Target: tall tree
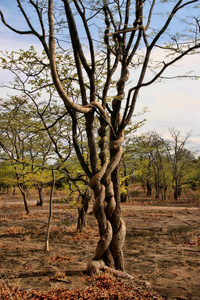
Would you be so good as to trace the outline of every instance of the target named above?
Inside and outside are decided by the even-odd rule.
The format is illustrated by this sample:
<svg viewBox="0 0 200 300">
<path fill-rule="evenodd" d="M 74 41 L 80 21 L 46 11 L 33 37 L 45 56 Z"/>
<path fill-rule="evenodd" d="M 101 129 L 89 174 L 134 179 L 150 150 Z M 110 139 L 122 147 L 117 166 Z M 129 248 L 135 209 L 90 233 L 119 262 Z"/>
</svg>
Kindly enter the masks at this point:
<svg viewBox="0 0 200 300">
<path fill-rule="evenodd" d="M 123 249 L 126 227 L 121 217 L 120 206 L 120 193 L 119 164 L 122 153 L 122 143 L 124 139 L 124 130 L 132 117 L 140 89 L 153 83 L 162 76 L 166 69 L 188 54 L 195 53 L 200 46 L 199 39 L 199 34 L 196 30 L 198 17 L 197 12 L 195 20 L 195 6 L 199 9 L 199 0 L 183 1 L 161 1 L 156 5 L 155 1 L 132 0 L 110 2 L 106 0 L 90 2 L 86 0 L 82 1 L 57 0 L 39 1 L 35 0 L 15 1 L 26 23 L 24 30 L 18 28 L 14 25 L 7 22 L 5 15 L 1 11 L 1 20 L 9 29 L 19 34 L 28 35 L 32 34 L 40 41 L 49 60 L 45 67 L 50 67 L 54 85 L 72 120 L 74 147 L 82 168 L 90 179 L 90 187 L 94 190 L 95 201 L 93 210 L 98 222 L 100 238 L 93 260 L 88 266 L 89 271 L 95 270 L 99 266 L 98 261 L 107 265 L 114 265 L 116 269 L 124 270 Z M 57 51 L 64 51 L 65 47 L 72 50 L 77 77 L 73 84 L 78 85 L 81 95 L 74 102 L 67 91 L 62 79 L 69 77 L 71 82 L 71 76 L 66 76 L 61 71 L 59 62 L 56 58 Z M 83 114 L 88 147 L 89 167 L 80 150 L 77 138 L 77 129 L 80 114 Z M 129 87 L 125 98 L 125 87 L 129 77 L 129 69 L 139 67 L 134 76 L 134 83 Z M 100 94 L 97 82 L 101 73 L 97 72 L 97 65 L 100 65 L 106 77 Z M 117 91 L 110 106 L 110 99 L 109 95 L 113 95 L 111 87 L 112 79 L 119 77 L 116 86 Z M 153 54 L 159 49 L 160 62 L 153 61 Z M 178 20 L 180 31 L 178 35 L 174 29 Z M 109 140 L 110 157 L 107 156 L 107 140 Z M 98 132 L 96 128 L 96 115 L 99 121 Z M 187 7 L 193 8 L 190 16 Z M 162 11 L 162 18 L 159 18 L 158 11 Z M 65 60 L 66 67 L 72 61 Z M 171 36 L 166 36 L 172 28 Z M 98 147 L 100 152 L 98 158 Z"/>
</svg>

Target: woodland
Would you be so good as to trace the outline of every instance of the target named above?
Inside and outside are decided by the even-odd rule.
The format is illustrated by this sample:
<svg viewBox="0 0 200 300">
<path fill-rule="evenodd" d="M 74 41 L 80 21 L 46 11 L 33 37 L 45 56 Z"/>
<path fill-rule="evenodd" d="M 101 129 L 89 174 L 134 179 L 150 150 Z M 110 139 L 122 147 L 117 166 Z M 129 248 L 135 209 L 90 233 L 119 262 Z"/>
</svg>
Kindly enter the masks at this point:
<svg viewBox="0 0 200 300">
<path fill-rule="evenodd" d="M 193 149 L 188 148 L 187 143 L 192 135 L 192 131 L 185 134 L 173 127 L 169 128 L 170 139 L 166 140 L 155 131 L 138 135 L 137 130 L 146 122 L 145 110 L 135 116 L 135 107 L 140 90 L 167 78 L 167 70 L 188 55 L 199 55 L 200 37 L 199 0 L 183 1 L 157 1 L 127 0 L 104 1 L 58 0 L 15 0 L 12 9 L 24 20 L 20 26 L 7 17 L 6 9 L 0 11 L 1 24 L 17 35 L 32 36 L 33 42 L 27 50 L 0 51 L 0 65 L 3 71 L 9 73 L 12 79 L 8 82 L 2 82 L 1 87 L 8 91 L 7 97 L 0 100 L 0 174 L 2 242 L 1 247 L 3 272 L 1 276 L 2 299 L 90 299 L 198 299 L 199 288 L 197 283 L 198 279 L 199 215 L 200 159 Z M 178 269 L 164 264 L 161 253 L 165 252 L 164 261 L 169 257 L 170 245 L 178 255 L 169 259 L 171 264 L 175 258 L 183 269 L 183 273 L 179 274 Z M 174 74 L 173 79 L 188 77 L 199 80 L 197 74 Z M 48 283 L 31 281 L 26 278 L 43 278 L 48 277 Z M 34 50 L 34 39 L 40 42 L 41 52 Z M 146 268 L 140 264 L 137 271 L 137 261 L 146 261 Z M 174 276 L 178 278 L 174 287 L 170 279 Z M 154 255 L 147 251 L 153 243 Z M 21 285 L 12 279 L 21 279 Z M 166 280 L 165 269 L 170 271 Z M 188 254 L 191 246 L 193 257 Z M 142 212 L 141 205 L 148 210 Z M 152 227 L 151 220 L 158 225 Z M 163 242 L 162 238 L 167 238 L 167 243 Z M 126 255 L 130 260 L 127 266 Z M 182 281 L 190 282 L 185 286 Z M 139 244 L 137 250 L 134 241 Z M 153 255 L 153 270 L 151 264 Z M 12 246 L 14 250 L 12 259 Z"/>
</svg>

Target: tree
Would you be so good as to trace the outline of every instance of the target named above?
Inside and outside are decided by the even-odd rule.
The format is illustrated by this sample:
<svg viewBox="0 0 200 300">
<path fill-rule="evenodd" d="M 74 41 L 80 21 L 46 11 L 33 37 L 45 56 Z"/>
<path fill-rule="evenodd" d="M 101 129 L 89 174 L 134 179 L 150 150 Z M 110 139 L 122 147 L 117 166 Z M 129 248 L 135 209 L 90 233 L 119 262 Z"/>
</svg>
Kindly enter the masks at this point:
<svg viewBox="0 0 200 300">
<path fill-rule="evenodd" d="M 52 217 L 53 199 L 53 195 L 55 184 L 55 173 L 53 169 L 52 171 L 52 180 L 50 196 L 49 207 L 49 215 L 48 219 L 47 230 L 45 240 L 45 251 L 49 251 L 50 250 L 49 243 L 49 238 L 51 222 Z"/>
<path fill-rule="evenodd" d="M 199 190 L 200 184 L 200 157 L 194 158 L 196 157 L 193 157 L 190 162 L 190 169 L 189 167 L 190 172 L 187 173 L 187 176 L 185 181 L 184 182 L 186 185 L 187 186 L 194 191 Z"/>
<path fill-rule="evenodd" d="M 155 198 L 159 198 L 161 193 L 163 201 L 164 200 L 166 200 L 167 185 L 168 183 L 167 177 L 166 158 L 166 143 L 161 136 L 160 136 L 155 132 L 151 132 L 147 138 L 148 139 L 149 159 L 149 167 L 151 168 L 153 183 L 154 181 L 155 192 L 156 190 Z"/>
<path fill-rule="evenodd" d="M 134 167 L 135 168 L 134 172 L 136 177 L 142 184 L 144 188 L 147 192 L 147 196 L 152 196 L 152 188 L 156 189 L 155 190 L 155 198 L 159 198 L 161 194 L 164 201 L 166 197 L 167 186 L 169 182 L 168 176 L 169 172 L 168 171 L 166 151 L 166 146 L 167 142 L 157 133 L 154 131 L 139 135 L 132 135 L 129 137 L 125 147 L 125 157 L 123 154 L 123 159 L 128 160 L 128 164 L 132 166 L 132 171 Z"/>
<path fill-rule="evenodd" d="M 59 169 L 62 174 L 62 179 L 69 188 L 71 192 L 70 196 L 78 191 L 79 195 L 77 199 L 81 200 L 81 207 L 78 208 L 79 215 L 77 227 L 78 231 L 84 230 L 86 225 L 86 210 L 88 203 L 91 198 L 91 193 L 87 193 L 88 185 L 88 180 L 81 169 L 74 156 L 72 137 L 71 122 L 69 114 L 66 111 L 64 104 L 58 100 L 55 94 L 55 88 L 52 83 L 49 69 L 44 68 L 43 64 L 38 65 L 37 61 L 45 61 L 48 59 L 43 53 L 41 58 L 36 52 L 33 46 L 28 51 L 13 51 L 10 53 L 2 53 L 1 61 L 3 69 L 10 70 L 14 76 L 12 81 L 8 84 L 6 84 L 6 88 L 12 89 L 20 94 L 25 94 L 30 101 L 34 104 L 33 109 L 38 123 L 35 127 L 35 133 L 39 140 L 41 134 L 46 134 L 49 140 L 55 153 L 53 159 L 57 161 L 53 169 Z M 42 175 L 38 174 L 33 178 L 35 186 L 38 190 L 39 194 L 39 198 L 38 205 L 42 205 L 42 189 L 45 181 L 47 170 L 41 169 Z M 80 141 L 78 145 L 83 156 L 87 150 L 87 145 L 85 141 L 82 118 L 79 118 L 79 122 L 76 134 Z M 72 98 L 77 98 L 80 93 L 74 86 L 72 87 L 67 83 L 66 87 L 69 93 Z M 57 56 L 60 63 L 65 61 L 69 54 Z M 72 73 L 73 65 L 67 70 L 63 70 L 63 73 Z M 37 180 L 42 177 L 42 181 Z M 62 180 L 57 178 L 57 182 Z M 76 139 L 74 135 L 74 140 Z"/>
<path fill-rule="evenodd" d="M 43 206 L 44 202 L 44 197 L 43 192 L 44 188 L 50 181 L 50 172 L 51 166 L 43 165 L 38 165 L 39 171 L 38 169 L 37 173 L 32 174 L 31 180 L 33 183 L 38 192 L 39 198 L 39 199 L 36 204 L 38 206 Z"/>
<path fill-rule="evenodd" d="M 191 152 L 185 149 L 185 145 L 188 139 L 191 135 L 191 132 L 187 133 L 185 137 L 181 137 L 181 132 L 173 128 L 169 130 L 172 138 L 172 141 L 169 142 L 169 145 L 167 149 L 167 154 L 171 172 L 172 176 L 172 187 L 174 191 L 174 199 L 176 200 L 181 196 L 182 186 L 184 176 L 184 172 L 186 168 L 188 163 L 193 159 L 193 154 L 191 160 Z"/>
<path fill-rule="evenodd" d="M 8 193 L 10 188 L 13 187 L 13 192 L 14 194 L 16 184 L 16 180 L 13 166 L 12 165 L 11 166 L 9 162 L 5 161 L 2 160 L 0 163 L 0 192 L 5 191 Z"/>
<path fill-rule="evenodd" d="M 12 166 L 16 177 L 17 185 L 23 197 L 25 208 L 28 214 L 29 210 L 27 199 L 27 190 L 34 182 L 38 187 L 40 198 L 40 204 L 41 202 L 42 185 L 49 180 L 48 175 L 44 176 L 44 167 L 50 157 L 49 157 L 51 149 L 51 144 L 46 137 L 46 132 L 40 132 L 36 135 L 36 130 L 38 125 L 33 108 L 28 102 L 26 97 L 21 98 L 16 96 L 6 100 L 2 100 L 0 107 L 1 112 L 0 129 L 0 145 L 3 151 L 1 158 L 9 162 Z M 42 174 L 42 176 L 38 176 Z"/>
<path fill-rule="evenodd" d="M 199 8 L 199 0 L 184 1 L 180 0 L 176 3 L 172 1 L 163 1 L 156 6 L 154 0 L 146 2 L 139 0 L 132 2 L 130 0 L 110 2 L 106 1 L 99 2 L 79 1 L 58 0 L 40 1 L 29 0 L 25 1 L 16 0 L 19 9 L 23 16 L 27 26 L 24 30 L 20 30 L 14 25 L 7 23 L 5 15 L 1 11 L 1 20 L 9 29 L 19 34 L 31 34 L 40 40 L 50 63 L 43 64 L 44 68 L 50 68 L 53 82 L 59 96 L 63 101 L 72 121 L 73 141 L 76 153 L 83 170 L 90 179 L 90 186 L 93 190 L 95 198 L 94 213 L 98 222 L 100 238 L 93 260 L 88 266 L 88 271 L 95 271 L 99 266 L 98 262 L 104 263 L 109 266 L 114 265 L 116 269 L 124 270 L 123 249 L 126 227 L 121 217 L 120 206 L 120 193 L 119 164 L 122 153 L 121 145 L 124 140 L 124 130 L 133 116 L 135 105 L 140 89 L 149 85 L 160 79 L 166 69 L 188 54 L 195 53 L 199 48 L 199 35 L 196 30 L 197 12 L 194 19 L 195 10 L 194 5 Z M 72 49 L 75 68 L 73 74 L 77 76 L 73 81 L 71 75 L 62 73 L 56 53 L 67 50 Z M 89 165 L 82 154 L 78 143 L 77 132 L 80 114 L 84 116 L 84 121 L 88 151 Z M 74 101 L 67 92 L 66 82 L 79 87 L 81 95 Z M 125 87 L 129 77 L 129 69 L 137 69 L 134 80 L 125 97 Z M 113 99 L 110 107 L 110 97 L 113 93 L 111 86 L 114 76 L 120 77 L 116 84 L 117 94 Z M 153 54 L 157 48 L 163 56 L 159 63 L 152 60 Z M 181 31 L 176 36 L 175 27 L 176 18 L 180 21 Z M 188 12 L 186 7 L 193 7 L 189 22 L 185 18 Z M 105 79 L 99 91 L 98 79 L 104 74 Z M 157 18 L 157 10 L 164 12 L 158 26 Z M 107 140 L 109 140 L 110 157 L 107 156 Z M 172 30 L 171 36 L 166 37 L 170 26 Z M 97 72 L 97 65 L 101 66 L 102 72 Z M 96 25 L 99 29 L 99 39 L 96 30 Z M 66 59 L 65 66 L 72 62 Z M 96 125 L 97 120 L 99 122 L 98 131 Z M 145 80 L 147 74 L 149 79 Z M 98 147 L 100 152 L 98 157 Z"/>
<path fill-rule="evenodd" d="M 146 119 L 136 122 L 130 122 L 125 131 L 126 140 L 123 147 L 123 152 L 120 164 L 121 180 L 121 201 L 124 202 L 128 200 L 129 198 L 129 184 L 136 175 L 137 177 L 139 172 L 138 169 L 138 165 L 136 161 L 136 157 L 138 157 L 138 153 L 139 153 L 144 149 L 138 149 L 136 145 L 137 144 L 137 140 L 135 136 L 136 133 L 138 129 L 139 128 L 143 126 Z M 137 116 L 134 117 L 140 116 L 146 112 L 146 107 L 141 114 L 140 112 Z"/>
</svg>

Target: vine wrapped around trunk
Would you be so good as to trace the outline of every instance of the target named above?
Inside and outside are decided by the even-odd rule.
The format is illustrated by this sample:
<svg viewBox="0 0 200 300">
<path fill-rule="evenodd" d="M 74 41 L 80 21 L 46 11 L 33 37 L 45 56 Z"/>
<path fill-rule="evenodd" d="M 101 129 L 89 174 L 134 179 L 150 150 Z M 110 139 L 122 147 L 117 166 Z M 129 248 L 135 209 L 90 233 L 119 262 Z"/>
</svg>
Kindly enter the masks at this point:
<svg viewBox="0 0 200 300">
<path fill-rule="evenodd" d="M 97 219 L 99 227 L 100 237 L 96 250 L 96 252 L 92 260 L 88 262 L 87 271 L 90 273 L 98 273 L 100 269 L 104 269 L 106 265 L 110 266 L 115 265 L 115 267 L 123 270 L 124 268 L 122 263 L 120 268 L 118 262 L 123 256 L 122 250 L 124 243 L 126 232 L 126 227 L 123 220 L 119 215 L 119 225 L 116 230 L 116 226 L 112 225 L 113 216 L 117 207 L 115 198 L 114 183 L 109 177 L 119 164 L 122 154 L 122 149 L 121 145 L 124 140 L 123 132 L 114 140 L 110 141 L 110 150 L 114 152 L 109 163 L 108 164 L 106 141 L 107 143 L 106 130 L 106 122 L 103 122 L 98 132 L 100 137 L 99 146 L 101 150 L 99 157 L 101 161 L 101 170 L 90 179 L 90 187 L 94 190 L 95 199 L 93 209 L 94 214 Z M 118 95 L 113 100 L 113 106 L 117 105 L 124 99 L 124 85 L 128 78 L 128 70 L 123 77 L 117 82 Z M 121 120 L 120 114 L 118 125 L 119 127 Z M 107 258 L 111 255 L 112 259 Z M 114 226 L 115 230 L 112 230 Z"/>
</svg>

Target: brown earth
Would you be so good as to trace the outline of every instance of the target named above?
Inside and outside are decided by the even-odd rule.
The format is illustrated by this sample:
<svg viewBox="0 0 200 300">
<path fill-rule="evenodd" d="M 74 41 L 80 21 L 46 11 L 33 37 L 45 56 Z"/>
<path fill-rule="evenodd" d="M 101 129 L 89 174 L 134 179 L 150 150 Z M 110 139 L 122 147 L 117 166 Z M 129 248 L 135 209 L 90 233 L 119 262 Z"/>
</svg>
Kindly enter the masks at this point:
<svg viewBox="0 0 200 300">
<path fill-rule="evenodd" d="M 88 276 L 84 272 L 88 260 L 92 258 L 98 241 L 98 233 L 96 221 L 93 215 L 89 213 L 87 230 L 83 233 L 76 233 L 77 209 L 65 202 L 54 200 L 53 217 L 50 236 L 50 252 L 44 252 L 44 244 L 48 214 L 48 202 L 41 208 L 35 205 L 37 200 L 29 201 L 31 211 L 30 216 L 26 214 L 21 200 L 10 197 L 1 196 L 0 205 L 0 283 L 10 283 L 22 289 L 45 291 L 57 288 L 82 289 L 88 286 L 89 282 Z M 126 272 L 136 277 L 131 283 L 136 287 L 151 291 L 155 291 L 165 299 L 190 299 L 195 300 L 200 299 L 200 207 L 198 203 L 185 202 L 179 203 L 158 203 L 132 199 L 132 203 L 122 203 L 122 213 L 127 226 L 127 233 L 124 251 Z"/>
</svg>

